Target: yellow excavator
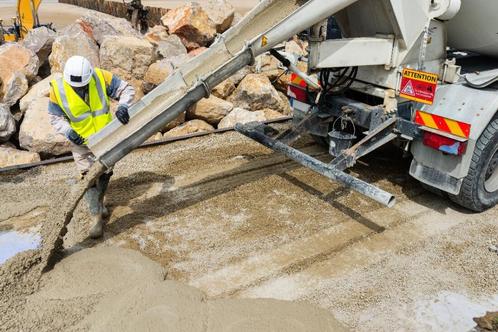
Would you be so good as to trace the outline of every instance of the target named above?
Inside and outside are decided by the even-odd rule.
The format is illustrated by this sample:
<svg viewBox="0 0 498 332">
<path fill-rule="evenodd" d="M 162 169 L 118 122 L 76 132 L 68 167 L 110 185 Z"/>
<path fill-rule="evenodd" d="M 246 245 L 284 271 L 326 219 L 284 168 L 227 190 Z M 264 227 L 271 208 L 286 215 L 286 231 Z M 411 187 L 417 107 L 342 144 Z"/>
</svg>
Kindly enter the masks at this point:
<svg viewBox="0 0 498 332">
<path fill-rule="evenodd" d="M 13 42 L 21 40 L 26 37 L 29 31 L 37 27 L 43 26 L 39 23 L 38 10 L 42 0 L 17 0 L 17 16 L 12 19 L 12 26 L 4 26 L 2 20 L 0 20 L 0 44 L 7 42 Z M 43 25 L 46 26 L 51 27 L 51 25 Z"/>
</svg>

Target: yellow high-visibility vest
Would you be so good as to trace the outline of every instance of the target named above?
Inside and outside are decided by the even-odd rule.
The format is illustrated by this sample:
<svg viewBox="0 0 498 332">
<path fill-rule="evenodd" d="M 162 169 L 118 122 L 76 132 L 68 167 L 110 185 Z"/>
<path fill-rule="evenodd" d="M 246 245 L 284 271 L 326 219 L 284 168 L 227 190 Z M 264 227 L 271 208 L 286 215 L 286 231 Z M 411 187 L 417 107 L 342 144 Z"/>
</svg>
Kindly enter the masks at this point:
<svg viewBox="0 0 498 332">
<path fill-rule="evenodd" d="M 101 130 L 112 121 L 112 116 L 110 112 L 110 103 L 103 74 L 100 69 L 95 68 L 92 78 L 89 84 L 89 100 L 88 104 L 76 93 L 72 87 L 61 78 L 56 80 L 51 81 L 58 105 L 68 117 L 71 127 L 82 137 L 86 139 Z"/>
</svg>

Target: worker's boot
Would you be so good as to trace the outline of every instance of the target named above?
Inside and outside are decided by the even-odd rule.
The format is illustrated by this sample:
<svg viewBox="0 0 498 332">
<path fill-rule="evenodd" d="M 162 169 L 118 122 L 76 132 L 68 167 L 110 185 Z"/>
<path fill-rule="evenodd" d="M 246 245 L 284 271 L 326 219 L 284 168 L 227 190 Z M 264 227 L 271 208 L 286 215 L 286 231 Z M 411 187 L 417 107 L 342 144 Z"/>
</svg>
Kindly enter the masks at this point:
<svg viewBox="0 0 498 332">
<path fill-rule="evenodd" d="M 110 178 L 112 175 L 112 171 L 100 176 L 95 185 L 87 190 L 85 197 L 88 203 L 89 211 L 92 216 L 93 225 L 91 229 L 89 234 L 91 238 L 95 239 L 99 238 L 103 236 L 104 218 L 107 218 L 109 215 L 109 211 L 104 205 L 104 197 Z"/>
<path fill-rule="evenodd" d="M 106 219 L 110 216 L 110 213 L 108 209 L 105 205 L 105 195 L 110 179 L 113 174 L 112 170 L 111 172 L 104 173 L 99 179 L 97 184 L 97 188 L 99 192 L 99 200 L 101 207 L 102 216 L 105 220 Z"/>
<path fill-rule="evenodd" d="M 90 238 L 95 239 L 102 237 L 103 233 L 103 228 L 104 224 L 102 214 L 102 205 L 100 201 L 100 193 L 96 185 L 88 189 L 85 195 L 89 210 L 92 220 L 92 226 L 90 230 L 90 235 L 89 233 Z"/>
<path fill-rule="evenodd" d="M 94 239 L 98 239 L 102 237 L 103 233 L 104 221 L 102 217 L 102 214 L 97 215 L 92 217 L 93 221 L 93 225 L 91 229 L 89 234 L 90 238 Z"/>
<path fill-rule="evenodd" d="M 109 218 L 110 214 L 110 213 L 107 207 L 103 204 L 102 205 L 102 218 L 106 219 Z"/>
</svg>

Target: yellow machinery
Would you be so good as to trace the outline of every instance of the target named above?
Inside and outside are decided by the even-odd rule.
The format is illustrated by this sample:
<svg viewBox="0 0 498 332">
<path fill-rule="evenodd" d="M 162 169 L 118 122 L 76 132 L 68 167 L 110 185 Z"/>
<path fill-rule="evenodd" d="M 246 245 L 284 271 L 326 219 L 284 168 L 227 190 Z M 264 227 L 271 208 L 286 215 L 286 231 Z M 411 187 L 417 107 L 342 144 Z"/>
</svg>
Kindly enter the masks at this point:
<svg viewBox="0 0 498 332">
<path fill-rule="evenodd" d="M 42 0 L 17 0 L 17 16 L 12 19 L 13 26 L 3 26 L 3 22 L 0 20 L 0 44 L 4 42 L 11 42 L 20 40 L 26 37 L 29 31 L 35 28 L 40 26 L 38 14 L 38 10 Z"/>
</svg>

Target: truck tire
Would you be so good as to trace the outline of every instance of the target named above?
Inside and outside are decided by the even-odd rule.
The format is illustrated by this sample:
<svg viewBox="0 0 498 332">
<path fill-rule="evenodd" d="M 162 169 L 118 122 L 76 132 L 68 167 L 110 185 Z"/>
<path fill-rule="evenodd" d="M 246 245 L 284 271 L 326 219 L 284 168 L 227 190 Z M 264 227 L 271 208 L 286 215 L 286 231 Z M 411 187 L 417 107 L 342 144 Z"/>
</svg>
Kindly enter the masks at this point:
<svg viewBox="0 0 498 332">
<path fill-rule="evenodd" d="M 457 195 L 449 195 L 450 199 L 456 203 L 466 208 L 476 212 L 481 212 L 493 207 L 498 203 L 498 116 L 495 116 L 478 140 L 474 151 L 468 175 L 464 178 L 460 193 Z"/>
</svg>

